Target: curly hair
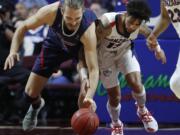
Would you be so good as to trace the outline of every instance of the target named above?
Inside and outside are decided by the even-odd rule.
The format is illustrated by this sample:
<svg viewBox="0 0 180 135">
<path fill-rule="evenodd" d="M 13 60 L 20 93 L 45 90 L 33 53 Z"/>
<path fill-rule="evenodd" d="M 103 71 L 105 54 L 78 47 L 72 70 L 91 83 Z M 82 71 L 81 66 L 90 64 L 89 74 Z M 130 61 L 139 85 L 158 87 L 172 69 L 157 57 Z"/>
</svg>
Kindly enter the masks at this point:
<svg viewBox="0 0 180 135">
<path fill-rule="evenodd" d="M 129 15 L 134 17 L 135 18 L 142 20 L 149 21 L 150 15 L 151 15 L 151 11 L 146 0 L 130 0 L 127 5 L 127 12 Z"/>
</svg>

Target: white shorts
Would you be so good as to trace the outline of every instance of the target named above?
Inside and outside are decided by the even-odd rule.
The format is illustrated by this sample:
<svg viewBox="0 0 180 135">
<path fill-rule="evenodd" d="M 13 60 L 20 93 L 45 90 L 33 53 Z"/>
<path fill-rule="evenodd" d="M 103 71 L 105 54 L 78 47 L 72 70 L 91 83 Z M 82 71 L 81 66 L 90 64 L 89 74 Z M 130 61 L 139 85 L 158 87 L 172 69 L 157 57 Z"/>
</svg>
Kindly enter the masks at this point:
<svg viewBox="0 0 180 135">
<path fill-rule="evenodd" d="M 134 54 L 133 56 L 132 50 L 129 49 L 124 52 L 123 55 L 119 53 L 115 52 L 109 52 L 104 50 L 104 52 L 103 53 L 103 49 L 99 49 L 101 50 L 98 50 L 98 60 L 100 72 L 100 79 L 102 82 L 104 87 L 107 88 L 111 88 L 116 86 L 120 84 L 119 83 L 118 77 L 119 73 L 123 73 L 121 74 L 126 75 L 129 73 L 134 72 L 140 72 L 140 67 L 138 62 L 135 56 Z M 118 54 L 122 55 L 119 58 Z M 117 58 L 119 59 L 116 59 Z"/>
</svg>

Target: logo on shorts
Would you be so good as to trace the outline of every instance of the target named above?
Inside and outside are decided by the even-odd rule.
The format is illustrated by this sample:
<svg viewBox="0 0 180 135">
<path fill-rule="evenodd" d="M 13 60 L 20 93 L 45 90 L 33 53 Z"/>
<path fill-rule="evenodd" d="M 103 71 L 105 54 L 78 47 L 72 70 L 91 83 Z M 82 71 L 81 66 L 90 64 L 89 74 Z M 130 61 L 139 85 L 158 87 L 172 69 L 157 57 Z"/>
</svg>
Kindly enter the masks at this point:
<svg viewBox="0 0 180 135">
<path fill-rule="evenodd" d="M 103 75 L 107 77 L 108 77 L 112 74 L 112 70 L 110 69 L 106 69 L 108 70 L 103 71 Z"/>
</svg>

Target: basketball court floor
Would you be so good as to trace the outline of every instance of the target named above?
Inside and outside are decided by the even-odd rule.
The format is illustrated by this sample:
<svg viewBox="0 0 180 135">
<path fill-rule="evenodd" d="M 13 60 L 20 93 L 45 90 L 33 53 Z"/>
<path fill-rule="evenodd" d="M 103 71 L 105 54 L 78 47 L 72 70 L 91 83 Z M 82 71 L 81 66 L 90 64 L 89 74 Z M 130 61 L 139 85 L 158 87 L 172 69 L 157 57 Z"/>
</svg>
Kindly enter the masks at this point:
<svg viewBox="0 0 180 135">
<path fill-rule="evenodd" d="M 0 129 L 0 135 L 75 135 L 70 127 L 38 127 L 34 130 L 32 132 L 26 133 L 22 130 L 20 126 L 1 126 Z M 161 129 L 157 132 L 153 134 L 152 134 L 145 132 L 143 128 L 127 128 L 125 127 L 124 131 L 124 135 L 180 135 L 180 128 L 170 128 L 166 129 L 166 128 Z M 110 128 L 103 127 L 99 127 L 95 134 L 93 135 L 110 135 Z"/>
</svg>

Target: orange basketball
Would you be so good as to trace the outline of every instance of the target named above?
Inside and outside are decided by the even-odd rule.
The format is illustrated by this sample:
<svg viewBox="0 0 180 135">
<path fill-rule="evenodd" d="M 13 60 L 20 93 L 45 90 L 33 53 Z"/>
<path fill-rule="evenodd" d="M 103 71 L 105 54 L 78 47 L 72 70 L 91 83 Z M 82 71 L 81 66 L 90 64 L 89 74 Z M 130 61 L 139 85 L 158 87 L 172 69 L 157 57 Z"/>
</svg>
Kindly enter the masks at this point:
<svg viewBox="0 0 180 135">
<path fill-rule="evenodd" d="M 95 112 L 92 111 L 86 108 L 81 108 L 83 109 L 80 109 L 74 113 L 71 119 L 71 125 L 75 133 L 79 134 L 80 135 L 91 135 L 96 132 L 97 129 L 99 125 L 99 119 Z"/>
</svg>

